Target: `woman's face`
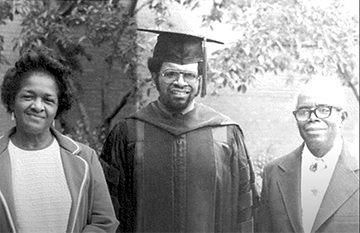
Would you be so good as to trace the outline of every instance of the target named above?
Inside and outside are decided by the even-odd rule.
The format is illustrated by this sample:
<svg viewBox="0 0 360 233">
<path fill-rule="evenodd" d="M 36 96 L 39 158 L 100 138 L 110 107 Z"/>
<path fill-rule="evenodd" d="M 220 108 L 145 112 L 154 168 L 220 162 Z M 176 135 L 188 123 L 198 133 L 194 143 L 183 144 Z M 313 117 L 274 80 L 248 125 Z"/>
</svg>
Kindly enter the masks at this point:
<svg viewBox="0 0 360 233">
<path fill-rule="evenodd" d="M 14 104 L 14 113 L 16 120 L 17 133 L 33 134 L 39 135 L 47 132 L 52 124 L 57 112 L 58 106 L 58 87 L 53 77 L 47 73 L 41 72 L 34 72 L 27 78 L 23 80 L 19 92 L 16 94 Z"/>
</svg>

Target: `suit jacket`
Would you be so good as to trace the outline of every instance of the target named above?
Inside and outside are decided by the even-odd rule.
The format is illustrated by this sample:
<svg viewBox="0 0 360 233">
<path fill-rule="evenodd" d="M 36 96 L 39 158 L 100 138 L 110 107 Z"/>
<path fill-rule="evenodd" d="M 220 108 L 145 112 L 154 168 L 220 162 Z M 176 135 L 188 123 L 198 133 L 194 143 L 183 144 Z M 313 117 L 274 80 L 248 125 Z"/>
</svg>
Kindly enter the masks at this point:
<svg viewBox="0 0 360 233">
<path fill-rule="evenodd" d="M 259 209 L 259 219 L 257 232 L 304 232 L 302 225 L 301 194 L 301 156 L 304 145 L 303 144 L 288 155 L 278 158 L 268 164 L 264 167 L 261 197 L 261 205 Z M 351 156 L 348 145 L 344 142 L 342 151 L 323 199 L 313 225 L 311 232 L 359 232 L 359 161 L 353 156 L 359 156 L 358 154 Z"/>
</svg>

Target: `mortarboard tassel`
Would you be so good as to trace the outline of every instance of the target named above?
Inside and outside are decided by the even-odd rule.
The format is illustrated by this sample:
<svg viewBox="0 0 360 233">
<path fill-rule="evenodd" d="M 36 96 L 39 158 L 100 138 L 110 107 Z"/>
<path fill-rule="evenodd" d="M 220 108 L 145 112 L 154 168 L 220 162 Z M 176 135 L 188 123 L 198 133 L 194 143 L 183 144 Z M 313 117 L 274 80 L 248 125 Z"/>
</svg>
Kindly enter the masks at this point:
<svg viewBox="0 0 360 233">
<path fill-rule="evenodd" d="M 207 73 L 207 58 L 206 43 L 206 39 L 204 36 L 202 44 L 203 49 L 203 53 L 202 76 L 202 80 L 201 95 L 199 96 L 204 97 L 206 95 L 206 91 Z"/>
</svg>

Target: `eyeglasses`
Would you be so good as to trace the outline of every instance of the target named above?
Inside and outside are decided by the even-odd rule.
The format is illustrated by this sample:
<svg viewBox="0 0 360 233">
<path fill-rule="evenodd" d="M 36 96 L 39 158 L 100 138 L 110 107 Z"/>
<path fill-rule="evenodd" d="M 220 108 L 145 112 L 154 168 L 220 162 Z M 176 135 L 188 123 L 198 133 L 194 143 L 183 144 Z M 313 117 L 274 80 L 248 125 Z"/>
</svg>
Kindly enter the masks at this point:
<svg viewBox="0 0 360 233">
<path fill-rule="evenodd" d="M 331 115 L 332 111 L 333 108 L 339 111 L 343 109 L 332 106 L 322 105 L 321 106 L 317 106 L 315 109 L 301 108 L 299 110 L 295 111 L 293 111 L 293 113 L 297 121 L 306 121 L 309 119 L 310 119 L 311 114 L 314 113 L 317 118 L 321 119 L 325 119 L 329 117 Z"/>
<path fill-rule="evenodd" d="M 181 74 L 185 82 L 189 83 L 193 83 L 198 80 L 199 76 L 195 73 L 183 71 L 167 70 L 161 73 L 161 75 L 166 83 L 171 83 L 178 79 L 180 79 L 179 78 Z"/>
</svg>

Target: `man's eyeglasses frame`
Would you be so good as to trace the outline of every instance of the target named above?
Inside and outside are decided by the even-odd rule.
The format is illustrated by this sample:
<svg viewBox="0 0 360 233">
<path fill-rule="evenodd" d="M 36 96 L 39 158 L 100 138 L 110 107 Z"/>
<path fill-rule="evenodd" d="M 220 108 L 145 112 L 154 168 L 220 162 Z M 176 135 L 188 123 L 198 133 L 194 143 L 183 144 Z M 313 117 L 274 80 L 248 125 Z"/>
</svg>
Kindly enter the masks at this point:
<svg viewBox="0 0 360 233">
<path fill-rule="evenodd" d="M 317 107 L 312 109 L 306 108 L 301 108 L 297 110 L 292 112 L 295 117 L 296 120 L 300 122 L 304 122 L 309 120 L 311 118 L 311 114 L 314 113 L 315 116 L 320 119 L 325 119 L 331 116 L 332 112 L 332 109 L 336 109 L 336 110 L 340 111 L 343 109 L 338 107 L 326 105 L 318 105 L 320 106 L 315 106 Z M 306 119 L 304 118 L 300 118 L 303 116 L 299 116 L 298 113 L 303 110 L 306 110 Z M 320 111 L 320 110 L 324 110 L 328 109 L 328 113 L 325 114 Z"/>
<path fill-rule="evenodd" d="M 180 78 L 181 75 L 183 79 L 183 80 L 188 83 L 193 83 L 198 80 L 200 79 L 201 75 L 199 75 L 195 73 L 187 71 L 168 70 L 166 70 L 159 74 L 163 77 L 164 77 L 164 81 L 167 83 L 171 83 Z"/>
</svg>

